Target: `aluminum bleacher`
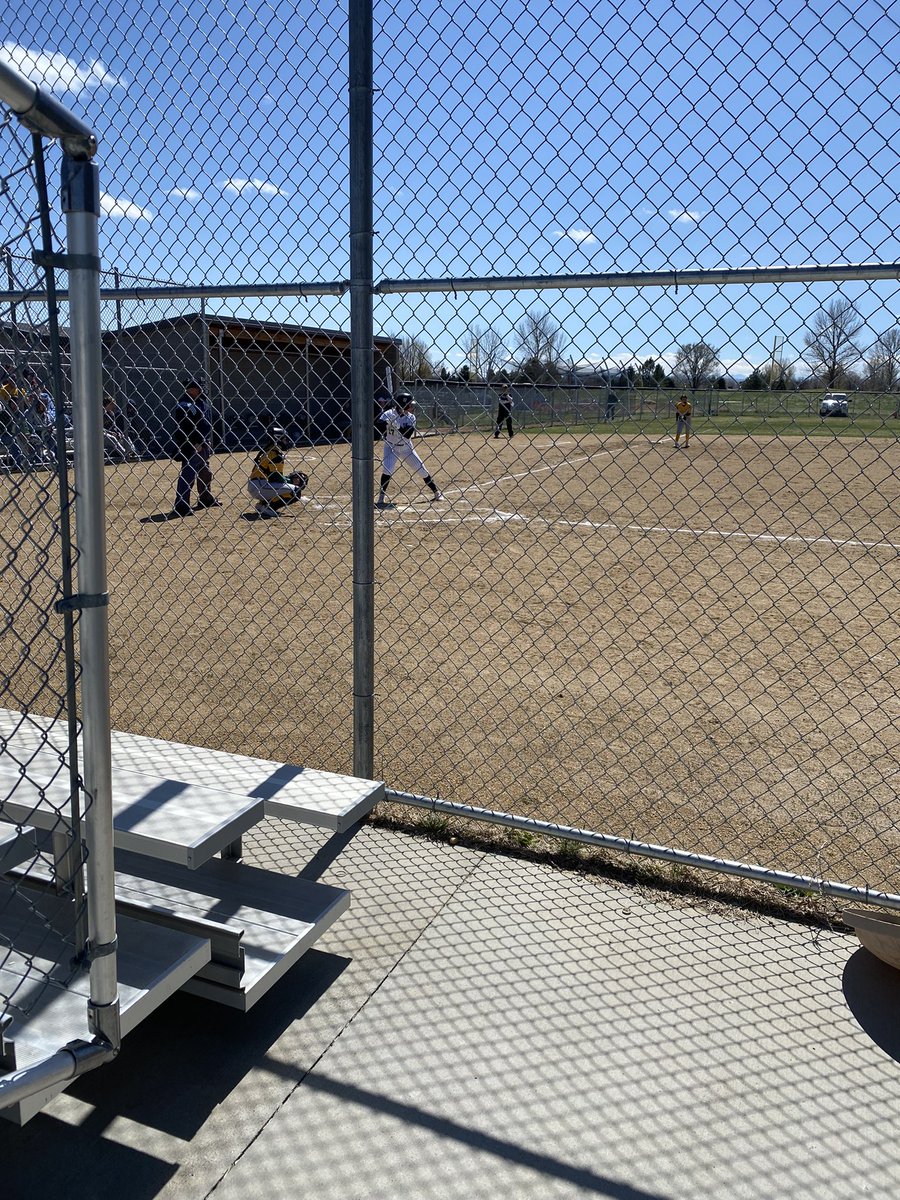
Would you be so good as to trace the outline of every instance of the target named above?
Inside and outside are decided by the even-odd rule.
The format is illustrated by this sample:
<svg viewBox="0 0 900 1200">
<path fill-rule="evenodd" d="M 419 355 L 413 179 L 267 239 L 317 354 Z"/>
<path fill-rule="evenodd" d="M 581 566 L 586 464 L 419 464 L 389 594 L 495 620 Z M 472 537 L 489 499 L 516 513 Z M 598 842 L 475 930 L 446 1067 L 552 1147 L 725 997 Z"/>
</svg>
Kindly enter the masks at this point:
<svg viewBox="0 0 900 1200">
<path fill-rule="evenodd" d="M 126 1034 L 178 988 L 247 1012 L 350 905 L 349 892 L 259 869 L 240 861 L 240 836 L 268 816 L 342 831 L 359 821 L 385 795 L 382 783 L 113 731 L 113 838 L 116 849 L 116 902 L 122 1031 Z M 87 1036 L 86 975 L 71 968 L 71 945 L 62 932 L 71 927 L 74 896 L 57 893 L 48 865 L 67 831 L 59 829 L 71 790 L 65 761 L 69 737 L 64 723 L 0 709 L 0 792 L 5 796 L 0 823 L 0 885 L 12 894 L 0 917 L 0 940 L 17 948 L 1 964 L 12 1005 L 3 1035 L 0 1070 L 16 1070 Z M 25 1122 L 66 1085 L 60 1085 L 0 1112 L 7 1119 Z M 40 962 L 40 986 L 34 983 L 33 963 Z"/>
</svg>

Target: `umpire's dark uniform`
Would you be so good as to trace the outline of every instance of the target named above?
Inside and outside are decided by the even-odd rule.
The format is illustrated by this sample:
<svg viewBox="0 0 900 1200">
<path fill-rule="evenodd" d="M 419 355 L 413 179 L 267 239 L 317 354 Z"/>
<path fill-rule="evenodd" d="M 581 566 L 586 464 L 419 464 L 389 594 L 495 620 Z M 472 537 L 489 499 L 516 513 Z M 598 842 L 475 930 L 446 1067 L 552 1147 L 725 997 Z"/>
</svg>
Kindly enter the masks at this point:
<svg viewBox="0 0 900 1200">
<path fill-rule="evenodd" d="M 198 507 L 218 507 L 221 503 L 215 499 L 211 491 L 212 477 L 210 466 L 212 427 L 207 403 L 198 384 L 192 382 L 185 385 L 185 393 L 175 406 L 177 456 L 182 465 L 176 486 L 174 513 L 181 516 L 192 515 L 193 511 L 190 501 L 190 492 L 196 480 Z"/>
<path fill-rule="evenodd" d="M 498 401 L 498 407 L 494 433 L 494 438 L 499 438 L 502 426 L 505 422 L 509 438 L 513 438 L 513 426 L 512 417 L 513 401 L 512 397 L 508 391 L 504 391 L 500 393 Z"/>
</svg>

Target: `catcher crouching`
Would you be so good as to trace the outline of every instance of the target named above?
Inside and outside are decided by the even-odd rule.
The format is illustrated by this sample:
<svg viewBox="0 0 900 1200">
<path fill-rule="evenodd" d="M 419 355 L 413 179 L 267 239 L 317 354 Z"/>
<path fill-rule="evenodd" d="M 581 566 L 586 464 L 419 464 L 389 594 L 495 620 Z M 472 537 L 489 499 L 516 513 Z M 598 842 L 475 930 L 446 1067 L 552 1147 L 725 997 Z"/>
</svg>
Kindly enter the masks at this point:
<svg viewBox="0 0 900 1200">
<path fill-rule="evenodd" d="M 279 426 L 273 426 L 268 430 L 261 449 L 256 455 L 248 484 L 248 493 L 256 502 L 257 515 L 265 518 L 278 516 L 281 509 L 300 500 L 309 478 L 303 473 L 296 470 L 286 473 L 284 452 L 291 448 L 291 442 L 285 430 Z"/>
</svg>

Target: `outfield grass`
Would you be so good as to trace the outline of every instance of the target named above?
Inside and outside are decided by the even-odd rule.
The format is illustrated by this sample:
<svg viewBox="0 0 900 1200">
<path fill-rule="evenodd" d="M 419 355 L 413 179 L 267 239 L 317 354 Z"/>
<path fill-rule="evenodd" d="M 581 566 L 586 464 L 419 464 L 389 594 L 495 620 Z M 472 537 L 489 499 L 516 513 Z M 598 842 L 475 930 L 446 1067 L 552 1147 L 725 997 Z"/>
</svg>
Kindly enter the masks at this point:
<svg viewBox="0 0 900 1200">
<path fill-rule="evenodd" d="M 850 438 L 885 438 L 895 440 L 900 436 L 900 421 L 886 421 L 877 417 L 841 420 L 788 414 L 779 415 L 721 414 L 716 416 L 694 415 L 692 430 L 693 434 L 737 435 L 827 439 Z M 643 418 L 623 418 L 610 423 L 527 425 L 521 431 L 527 435 L 542 433 L 553 435 L 602 433 L 614 431 L 626 435 L 641 434 L 660 437 L 674 433 L 674 423 L 672 419 L 648 416 Z"/>
</svg>

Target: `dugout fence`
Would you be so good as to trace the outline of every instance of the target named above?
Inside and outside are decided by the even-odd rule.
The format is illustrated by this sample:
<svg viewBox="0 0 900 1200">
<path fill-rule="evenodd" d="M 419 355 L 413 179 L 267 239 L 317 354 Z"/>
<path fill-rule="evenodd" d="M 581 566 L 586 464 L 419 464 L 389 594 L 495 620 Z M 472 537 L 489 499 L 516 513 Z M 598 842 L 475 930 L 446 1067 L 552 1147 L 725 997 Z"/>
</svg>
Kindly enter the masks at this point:
<svg viewBox="0 0 900 1200">
<path fill-rule="evenodd" d="M 130 604 L 112 615 L 112 723 L 136 732 L 385 778 L 397 803 L 496 824 L 514 846 L 541 835 L 737 874 L 785 887 L 898 906 L 896 796 L 898 662 L 891 601 L 897 585 L 898 282 L 892 198 L 896 23 L 886 11 L 869 23 L 861 6 L 821 44 L 822 22 L 788 24 L 773 8 L 726 51 L 708 44 L 722 22 L 706 13 L 703 36 L 669 4 L 630 14 L 562 5 L 512 24 L 498 4 L 477 15 L 449 1 L 430 13 L 353 3 L 345 26 L 277 4 L 270 28 L 215 33 L 206 52 L 223 70 L 234 35 L 240 64 L 227 97 L 213 75 L 194 81 L 175 39 L 164 51 L 177 97 L 196 118 L 180 149 L 151 145 L 169 173 L 151 198 L 121 110 L 137 103 L 123 81 L 94 89 L 89 101 L 110 129 L 118 209 L 105 237 L 104 332 L 108 378 L 124 398 L 160 389 L 159 448 L 138 464 L 108 463 L 111 576 Z M 216 437 L 211 465 L 217 508 L 172 520 L 179 466 L 171 455 L 172 407 L 191 377 L 201 379 Z M 372 513 L 382 467 L 372 417 L 402 385 L 418 400 L 421 459 L 445 498 L 434 503 L 417 474 L 396 472 L 385 509 Z M 276 522 L 259 518 L 246 484 L 269 419 L 290 427 L 290 461 L 311 477 L 304 503 Z M 693 403 L 689 448 L 677 434 L 675 403 L 683 392 Z M 496 411 L 504 382 L 513 393 L 512 440 Z M 824 395 L 847 394 L 847 415 L 822 416 Z M 228 323 L 254 329 L 254 340 L 224 346 Z M 228 112 L 228 155 L 212 112 Z M 866 62 L 850 82 L 840 71 L 855 54 Z"/>
</svg>

